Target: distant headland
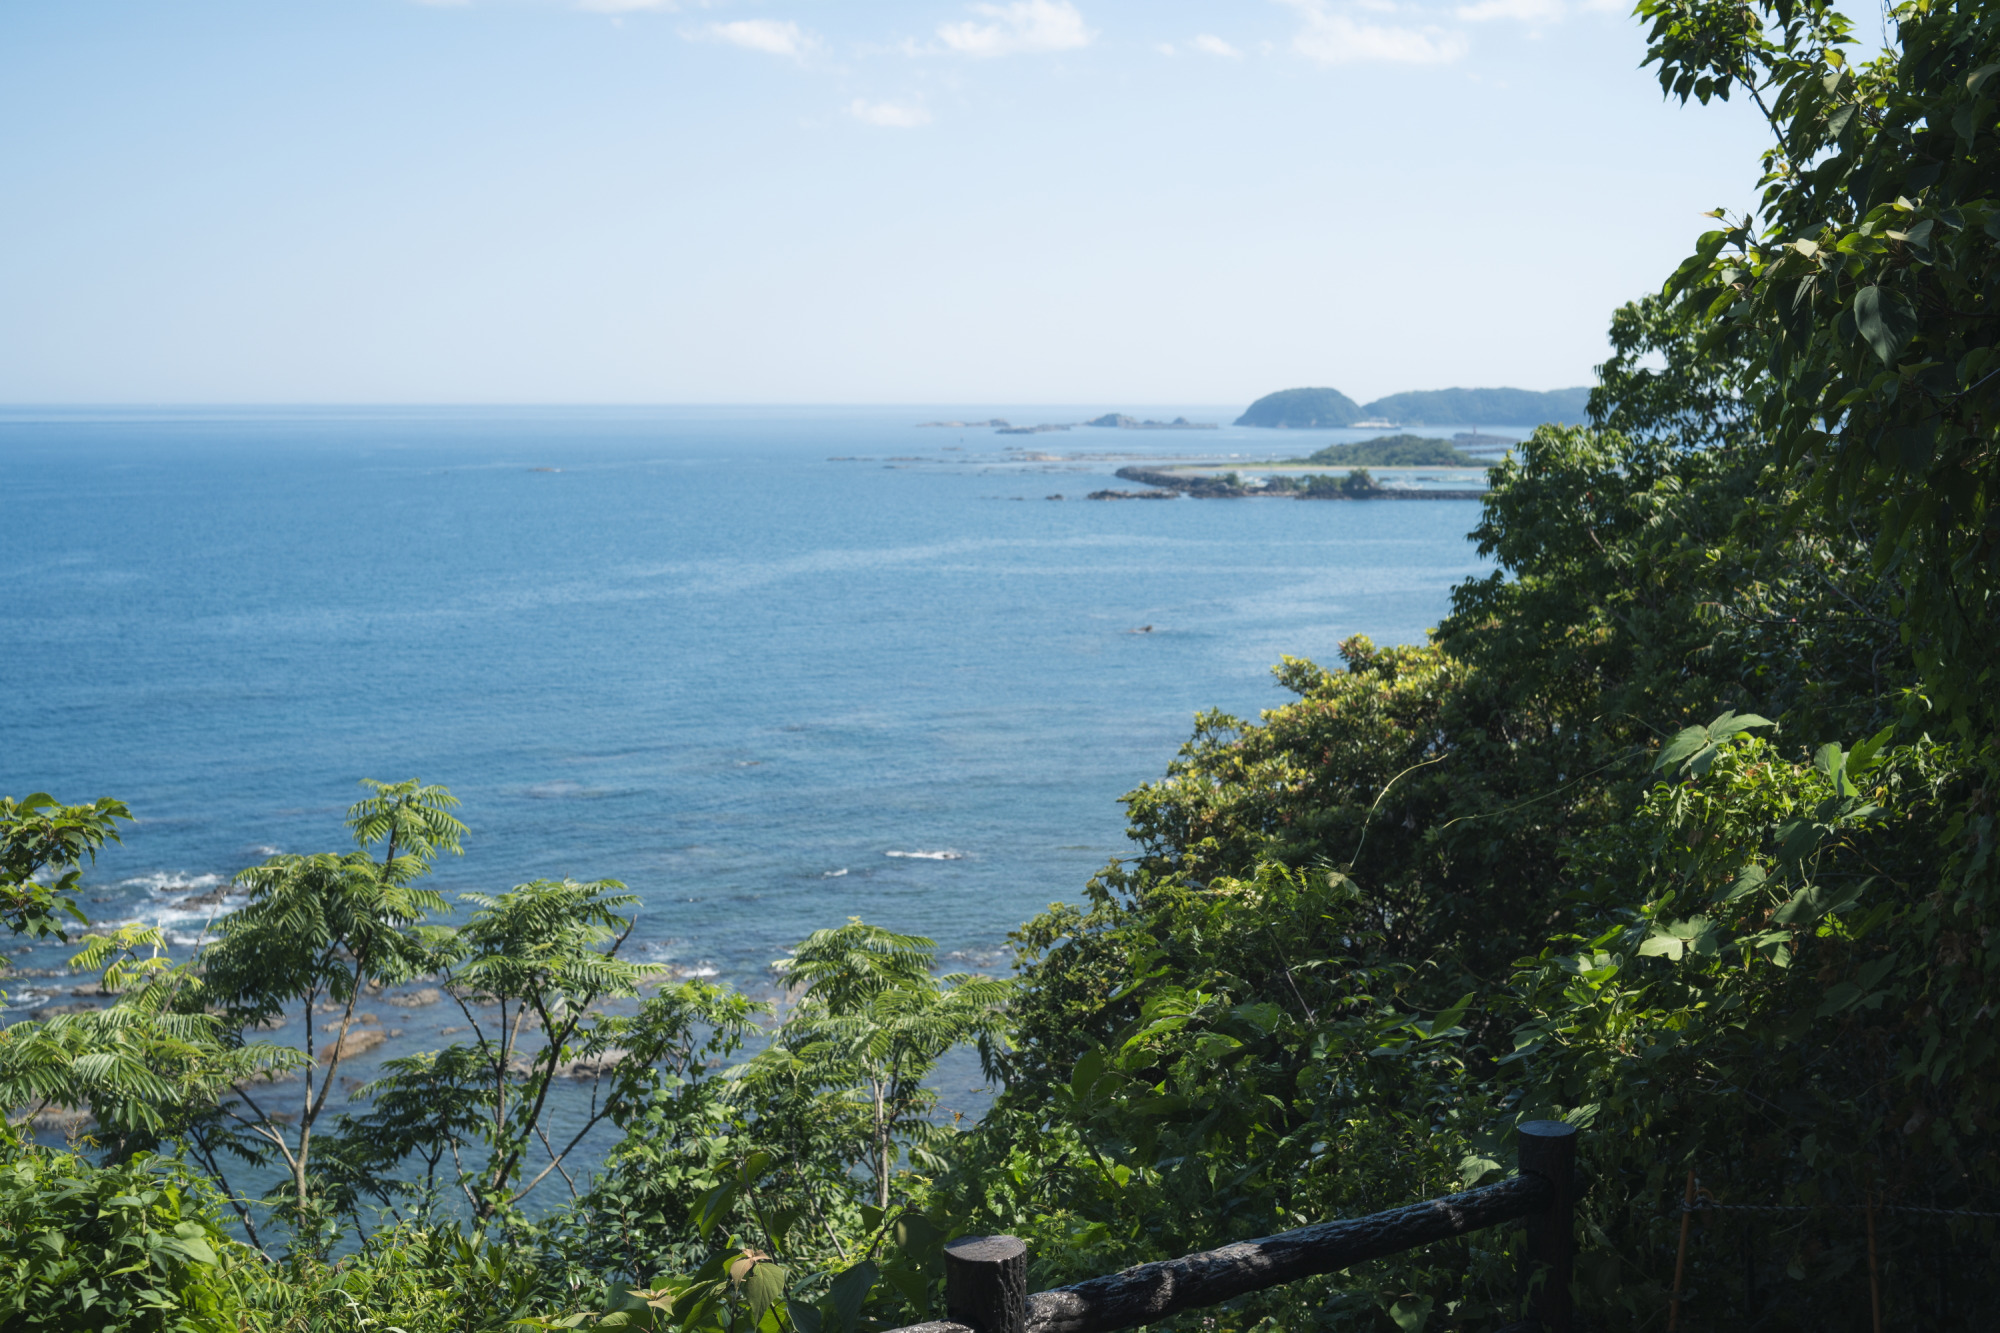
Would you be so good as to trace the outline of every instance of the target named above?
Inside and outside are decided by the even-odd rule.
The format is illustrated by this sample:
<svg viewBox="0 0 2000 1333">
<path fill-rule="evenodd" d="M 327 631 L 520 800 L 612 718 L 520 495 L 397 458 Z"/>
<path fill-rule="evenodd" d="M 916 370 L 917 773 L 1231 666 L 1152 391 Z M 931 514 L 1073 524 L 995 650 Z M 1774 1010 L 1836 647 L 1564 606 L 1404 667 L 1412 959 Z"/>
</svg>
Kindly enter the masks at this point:
<svg viewBox="0 0 2000 1333">
<path fill-rule="evenodd" d="M 1347 427 L 1390 429 L 1404 425 L 1535 425 L 1543 423 L 1582 424 L 1590 388 L 1578 387 L 1541 392 L 1510 388 L 1451 389 L 1402 392 L 1360 405 L 1335 388 L 1290 388 L 1257 399 L 1233 424 L 1281 429 L 1321 429 Z"/>
</svg>

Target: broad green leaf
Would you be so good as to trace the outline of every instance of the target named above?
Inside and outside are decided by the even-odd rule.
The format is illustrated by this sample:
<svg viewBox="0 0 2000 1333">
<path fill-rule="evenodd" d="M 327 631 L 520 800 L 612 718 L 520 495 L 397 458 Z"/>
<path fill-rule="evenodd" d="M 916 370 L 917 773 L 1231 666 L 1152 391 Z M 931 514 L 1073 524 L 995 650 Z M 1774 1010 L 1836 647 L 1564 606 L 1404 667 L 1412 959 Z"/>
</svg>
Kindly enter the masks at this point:
<svg viewBox="0 0 2000 1333">
<path fill-rule="evenodd" d="M 790 1273 L 784 1266 L 768 1261 L 756 1263 L 743 1283 L 745 1298 L 750 1306 L 752 1327 L 762 1323 L 766 1311 L 783 1299 L 785 1286 Z"/>
<path fill-rule="evenodd" d="M 1077 1062 L 1073 1070 L 1070 1085 L 1073 1095 L 1080 1100 L 1085 1098 L 1104 1072 L 1104 1054 L 1101 1048 L 1091 1047 Z"/>
<path fill-rule="evenodd" d="M 1432 1024 L 1432 1031 L 1434 1035 L 1457 1025 L 1476 997 L 1477 992 L 1468 992 L 1455 1003 L 1435 1017 Z"/>
<path fill-rule="evenodd" d="M 1475 1187 L 1488 1175 L 1505 1169 L 1501 1162 L 1477 1152 L 1472 1152 L 1463 1157 L 1460 1163 L 1460 1188 L 1469 1189 Z"/>
<path fill-rule="evenodd" d="M 1857 983 L 1864 991 L 1871 990 L 1896 968 L 1900 961 L 1898 955 L 1891 953 L 1882 958 L 1863 966 L 1857 977 Z"/>
<path fill-rule="evenodd" d="M 725 1183 L 711 1191 L 696 1203 L 690 1211 L 689 1224 L 697 1235 L 704 1236 L 734 1207 L 740 1192 L 735 1183 Z"/>
<path fill-rule="evenodd" d="M 889 1284 L 913 1309 L 921 1312 L 926 1308 L 929 1294 L 929 1283 L 923 1274 L 908 1266 L 891 1264 L 883 1269 L 882 1280 Z"/>
<path fill-rule="evenodd" d="M 175 1245 L 191 1262 L 208 1265 L 218 1264 L 218 1258 L 207 1240 L 200 1237 L 187 1237 L 176 1240 Z"/>
<path fill-rule="evenodd" d="M 1809 819 L 1800 818 L 1787 821 L 1779 825 L 1773 832 L 1779 844 L 1778 853 L 1783 862 L 1796 866 L 1812 853 L 1819 843 L 1825 831 L 1823 827 Z"/>
<path fill-rule="evenodd" d="M 946 1240 L 946 1234 L 933 1222 L 922 1213 L 908 1212 L 898 1218 L 894 1228 L 897 1246 L 914 1259 L 927 1259 L 933 1256 Z"/>
<path fill-rule="evenodd" d="M 1654 766 L 1655 771 L 1664 771 L 1677 765 L 1709 744 L 1708 728 L 1700 726 L 1692 726 L 1684 729 L 1675 736 L 1661 752 Z"/>
<path fill-rule="evenodd" d="M 1906 300 L 1898 293 L 1885 291 L 1876 284 L 1862 288 L 1855 298 L 1853 309 L 1857 332 L 1884 365 L 1894 365 L 1897 356 L 1913 337 L 1917 328 L 1916 316 Z"/>
<path fill-rule="evenodd" d="M 833 1333 L 854 1333 L 861 1309 L 875 1284 L 879 1271 L 872 1261 L 864 1260 L 838 1275 L 832 1283 L 826 1299 L 826 1308 L 833 1324 Z"/>
<path fill-rule="evenodd" d="M 1243 1043 L 1237 1039 L 1226 1034 L 1212 1032 L 1203 1035 L 1190 1053 L 1190 1058 L 1198 1062 L 1209 1062 L 1242 1048 Z"/>
<path fill-rule="evenodd" d="M 1739 873 L 1735 881 L 1724 890 L 1720 898 L 1721 902 L 1733 902 L 1746 896 L 1765 886 L 1767 879 L 1767 873 L 1764 867 L 1753 862 L 1745 866 Z"/>
<path fill-rule="evenodd" d="M 1859 884 L 1837 887 L 1811 885 L 1799 891 L 1773 914 L 1773 922 L 1784 925 L 1809 926 L 1825 916 L 1842 914 L 1855 906 L 1872 879 Z"/>
<path fill-rule="evenodd" d="M 1849 776 L 1857 782 L 1877 764 L 1879 755 L 1895 735 L 1896 727 L 1892 724 L 1869 738 L 1860 742 L 1849 752 L 1846 763 L 1846 770 Z"/>
<path fill-rule="evenodd" d="M 1707 729 L 1712 740 L 1718 742 L 1748 730 L 1776 726 L 1772 721 L 1755 714 L 1740 714 L 1726 712 L 1710 723 Z"/>
<path fill-rule="evenodd" d="M 1407 1298 L 1392 1305 L 1389 1312 L 1392 1319 L 1403 1333 L 1424 1333 L 1435 1304 L 1435 1298 L 1430 1296 L 1415 1298 Z"/>
</svg>

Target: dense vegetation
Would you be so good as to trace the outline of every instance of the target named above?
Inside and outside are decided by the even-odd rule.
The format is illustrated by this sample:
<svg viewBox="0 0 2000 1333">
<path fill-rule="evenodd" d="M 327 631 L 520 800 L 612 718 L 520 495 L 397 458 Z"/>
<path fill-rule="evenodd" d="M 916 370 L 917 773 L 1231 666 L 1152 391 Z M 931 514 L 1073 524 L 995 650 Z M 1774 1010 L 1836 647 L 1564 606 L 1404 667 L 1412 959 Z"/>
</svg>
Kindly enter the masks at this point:
<svg viewBox="0 0 2000 1333">
<path fill-rule="evenodd" d="M 1444 440 L 1399 433 L 1365 441 L 1329 445 L 1299 461 L 1344 466 L 1478 466 L 1478 461 Z"/>
<path fill-rule="evenodd" d="M 378 785 L 350 813 L 351 850 L 273 859 L 241 877 L 252 899 L 200 958 L 170 960 L 147 930 L 76 938 L 78 967 L 101 972 L 118 1005 L 0 1031 L 0 1102 L 88 1107 L 93 1137 L 53 1149 L 10 1127 L 0 1145 L 0 1300 L 9 1328 L 498 1330 L 511 1324 L 813 1333 L 889 1327 L 939 1313 L 938 1247 L 951 1233 L 1004 1230 L 1029 1238 L 1040 1284 L 1444 1192 L 1502 1172 L 1520 1119 L 1559 1116 L 1586 1128 L 1577 1298 L 1591 1328 L 1664 1328 L 1689 1172 L 1714 1202 L 1787 1211 L 1699 1213 L 1690 1232 L 1682 1328 L 1862 1328 L 1873 1266 L 1896 1327 L 1984 1328 L 1993 1292 L 2000 1199 L 1994 933 L 2000 918 L 1991 793 L 2000 787 L 2000 704 L 1990 685 L 2000 593 L 2000 378 L 1987 299 L 2000 281 L 2000 15 L 1970 3 L 1903 5 L 1895 56 L 1854 63 L 1843 17 L 1822 6 L 1645 0 L 1662 85 L 1683 99 L 1754 93 L 1774 122 L 1761 224 L 1724 218 L 1661 294 L 1617 311 L 1587 427 L 1545 426 L 1496 469 L 1475 537 L 1499 571 L 1463 585 L 1430 643 L 1387 648 L 1351 638 L 1336 665 L 1287 659 L 1276 670 L 1295 700 L 1252 720 L 1207 713 L 1164 777 L 1127 796 L 1135 851 L 1021 929 L 1016 981 L 936 976 L 928 943 L 850 921 L 798 945 L 784 1014 L 623 961 L 622 885 L 541 881 L 445 910 L 423 877 L 464 835 L 446 791 Z M 1229 1328 L 1496 1329 L 1515 1316 L 1514 1235 L 1500 1230 L 1267 1293 L 1208 1316 Z M 36 796 L 0 804 L 0 914 L 16 932 L 78 935 L 72 891 L 127 811 Z M 357 995 L 434 984 L 465 1009 L 471 1041 L 400 1061 L 351 1103 L 329 1097 Z M 592 1112 L 622 1136 L 603 1168 L 556 1208 L 530 1205 L 566 1173 L 548 1109 L 553 1075 L 598 1061 Z M 939 1121 L 924 1075 L 959 1043 L 975 1043 L 1001 1092 L 978 1127 Z M 286 1007 L 326 1016 L 331 1043 L 300 1051 L 259 1040 Z M 257 1200 L 227 1183 L 252 1162 L 280 1181 Z"/>
</svg>

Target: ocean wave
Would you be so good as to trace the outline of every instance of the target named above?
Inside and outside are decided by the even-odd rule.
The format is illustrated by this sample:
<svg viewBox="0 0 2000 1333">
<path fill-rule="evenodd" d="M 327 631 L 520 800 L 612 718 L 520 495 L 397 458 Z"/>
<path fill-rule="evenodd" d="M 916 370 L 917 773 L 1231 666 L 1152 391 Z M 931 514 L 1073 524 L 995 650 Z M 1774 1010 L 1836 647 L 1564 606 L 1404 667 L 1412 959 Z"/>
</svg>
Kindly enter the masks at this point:
<svg viewBox="0 0 2000 1333">
<path fill-rule="evenodd" d="M 848 868 L 841 868 L 821 873 L 821 878 L 831 878 L 844 877 L 850 873 Z"/>
<path fill-rule="evenodd" d="M 141 888 L 157 894 L 182 894 L 205 891 L 220 886 L 225 878 L 218 874 L 189 874 L 183 871 L 163 871 L 121 880 L 120 887 Z"/>
<path fill-rule="evenodd" d="M 956 850 L 946 849 L 942 850 L 915 850 L 911 851 L 891 850 L 884 852 L 885 856 L 893 858 L 917 859 L 945 861 L 965 859 L 967 854 Z"/>
<path fill-rule="evenodd" d="M 705 957 L 683 961 L 686 953 L 690 951 L 688 942 L 683 939 L 670 937 L 644 942 L 637 948 L 641 956 L 665 965 L 665 979 L 675 981 L 716 977 L 720 975 L 720 969 Z"/>
<path fill-rule="evenodd" d="M 170 944 L 187 947 L 202 943 L 210 923 L 242 906 L 247 895 L 222 874 L 179 871 L 160 871 L 120 880 L 119 887 L 143 891 L 153 901 L 132 904 L 126 915 L 94 921 L 93 926 L 114 927 L 130 924 L 149 924 L 160 928 Z"/>
</svg>

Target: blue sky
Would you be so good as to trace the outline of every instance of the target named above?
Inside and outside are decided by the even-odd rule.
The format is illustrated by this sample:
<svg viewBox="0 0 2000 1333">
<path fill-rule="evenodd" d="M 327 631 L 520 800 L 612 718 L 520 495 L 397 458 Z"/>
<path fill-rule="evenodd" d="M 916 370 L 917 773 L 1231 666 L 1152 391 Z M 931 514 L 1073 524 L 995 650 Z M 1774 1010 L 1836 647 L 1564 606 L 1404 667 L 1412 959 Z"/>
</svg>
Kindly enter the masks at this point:
<svg viewBox="0 0 2000 1333">
<path fill-rule="evenodd" d="M 1659 284 L 1705 224 L 1701 210 L 1750 203 L 1764 131 L 1748 108 L 1667 105 L 1642 60 L 1643 33 L 1622 7 L 1568 0 L 712 0 L 480 0 L 450 5 L 381 0 L 18 0 L 0 10 L 0 402 L 1237 403 L 1290 384 L 1332 384 L 1359 398 L 1453 384 L 1546 388 L 1588 382 L 1611 307 Z"/>
</svg>

